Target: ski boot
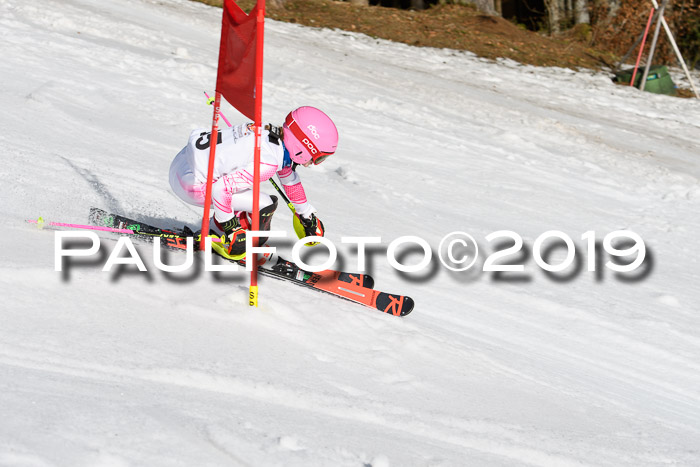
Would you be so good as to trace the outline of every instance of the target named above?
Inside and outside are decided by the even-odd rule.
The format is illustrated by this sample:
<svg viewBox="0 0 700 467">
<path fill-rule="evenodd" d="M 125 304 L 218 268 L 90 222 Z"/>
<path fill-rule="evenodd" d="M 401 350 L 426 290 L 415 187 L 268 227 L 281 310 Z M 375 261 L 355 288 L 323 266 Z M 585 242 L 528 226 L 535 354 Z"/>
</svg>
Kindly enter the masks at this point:
<svg viewBox="0 0 700 467">
<path fill-rule="evenodd" d="M 225 233 L 222 239 L 227 245 L 216 244 L 212 243 L 212 246 L 216 252 L 228 259 L 244 263 L 246 255 L 246 230 L 250 230 L 251 224 L 248 213 L 242 211 L 239 216 L 235 216 L 231 219 L 225 222 L 221 223 L 214 219 L 217 227 Z M 259 231 L 270 231 L 272 217 L 278 205 L 278 198 L 271 195 L 272 204 L 260 210 L 259 225 Z M 267 241 L 268 237 L 259 237 L 258 244 L 263 245 Z"/>
</svg>

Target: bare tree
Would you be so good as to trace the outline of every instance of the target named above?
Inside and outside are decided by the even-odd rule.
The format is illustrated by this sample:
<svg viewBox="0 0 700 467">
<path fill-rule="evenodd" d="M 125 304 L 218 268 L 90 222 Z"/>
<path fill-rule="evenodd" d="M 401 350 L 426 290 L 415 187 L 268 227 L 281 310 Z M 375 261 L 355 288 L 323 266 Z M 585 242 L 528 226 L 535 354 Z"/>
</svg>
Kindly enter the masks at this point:
<svg viewBox="0 0 700 467">
<path fill-rule="evenodd" d="M 548 15 L 549 28 L 552 33 L 556 33 L 560 32 L 561 28 L 562 12 L 561 4 L 561 0 L 544 0 Z"/>
<path fill-rule="evenodd" d="M 590 23 L 590 18 L 588 10 L 588 0 L 544 0 L 545 6 L 547 13 L 549 26 L 551 33 L 558 33 L 564 28 L 577 24 Z"/>
<path fill-rule="evenodd" d="M 587 0 L 575 0 L 574 5 L 574 24 L 590 24 L 590 17 L 588 8 L 588 4 Z"/>
</svg>

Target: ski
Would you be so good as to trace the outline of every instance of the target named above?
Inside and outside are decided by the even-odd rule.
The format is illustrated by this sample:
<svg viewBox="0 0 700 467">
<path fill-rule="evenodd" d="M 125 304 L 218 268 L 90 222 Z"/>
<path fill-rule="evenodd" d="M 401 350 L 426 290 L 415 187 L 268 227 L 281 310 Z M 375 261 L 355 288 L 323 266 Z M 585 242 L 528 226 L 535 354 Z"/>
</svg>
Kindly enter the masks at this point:
<svg viewBox="0 0 700 467">
<path fill-rule="evenodd" d="M 130 231 L 132 235 L 150 239 L 155 237 L 159 237 L 164 240 L 161 245 L 176 249 L 186 249 L 186 238 L 195 236 L 193 231 L 185 226 L 182 230 L 165 229 L 157 227 L 119 215 L 110 213 L 98 208 L 90 208 L 89 218 L 89 222 L 96 226 L 107 228 Z M 195 238 L 195 244 L 198 245 L 199 238 Z"/>
<path fill-rule="evenodd" d="M 259 267 L 258 271 L 267 276 L 272 276 L 279 279 L 286 280 L 351 301 L 364 305 L 395 316 L 405 316 L 413 310 L 414 302 L 411 297 L 388 293 L 362 286 L 360 276 L 363 275 L 327 270 L 316 273 L 303 270 L 290 261 L 278 257 L 277 262 L 272 268 Z"/>
<path fill-rule="evenodd" d="M 315 273 L 301 269 L 290 261 L 277 257 L 277 263 L 270 267 L 260 265 L 257 270 L 263 275 L 290 282 L 339 297 L 396 316 L 404 316 L 410 313 L 414 306 L 414 301 L 410 297 L 374 290 L 374 280 L 370 275 L 331 270 L 327 270 Z M 186 249 L 186 238 L 195 236 L 191 229 L 185 227 L 181 230 L 163 229 L 119 215 L 109 213 L 98 208 L 91 208 L 89 219 L 94 225 L 114 229 L 124 229 L 146 239 L 160 237 L 165 240 L 161 245 L 173 249 Z M 221 255 L 223 259 L 236 263 L 236 261 Z M 195 238 L 195 244 L 200 239 Z M 212 248 L 216 251 L 221 248 Z"/>
</svg>

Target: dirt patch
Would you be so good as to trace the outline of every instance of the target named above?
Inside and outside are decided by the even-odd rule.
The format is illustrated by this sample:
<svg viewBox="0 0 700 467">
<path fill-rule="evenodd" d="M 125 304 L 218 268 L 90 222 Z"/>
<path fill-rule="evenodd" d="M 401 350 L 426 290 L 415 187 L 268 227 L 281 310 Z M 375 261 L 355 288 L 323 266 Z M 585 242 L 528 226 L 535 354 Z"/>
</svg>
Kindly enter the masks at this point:
<svg viewBox="0 0 700 467">
<path fill-rule="evenodd" d="M 266 16 L 272 19 L 314 27 L 333 28 L 363 33 L 375 37 L 416 46 L 447 48 L 470 51 L 481 57 L 493 59 L 501 57 L 532 65 L 598 69 L 604 66 L 613 66 L 615 57 L 604 51 L 588 47 L 576 33 L 565 37 L 551 37 L 527 30 L 499 17 L 483 15 L 472 7 L 455 5 L 440 5 L 421 11 L 401 10 L 376 6 L 360 6 L 341 1 L 327 0 L 289 0 L 281 7 L 267 6 Z M 252 0 L 240 0 L 239 5 L 248 12 L 256 2 Z M 221 7 L 223 0 L 195 0 Z"/>
</svg>

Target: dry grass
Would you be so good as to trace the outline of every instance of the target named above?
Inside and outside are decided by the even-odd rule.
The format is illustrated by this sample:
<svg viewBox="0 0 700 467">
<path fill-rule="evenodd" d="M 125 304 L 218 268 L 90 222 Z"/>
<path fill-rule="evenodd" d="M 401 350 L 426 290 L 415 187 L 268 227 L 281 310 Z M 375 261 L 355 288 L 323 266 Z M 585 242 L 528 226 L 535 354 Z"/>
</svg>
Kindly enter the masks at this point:
<svg viewBox="0 0 700 467">
<path fill-rule="evenodd" d="M 417 46 L 422 46 L 468 50 L 482 57 L 494 59 L 500 57 L 509 58 L 521 63 L 542 66 L 556 66 L 574 68 L 599 68 L 604 65 L 611 66 L 614 62 L 614 57 L 606 52 L 589 47 L 575 35 L 554 38 L 526 30 L 502 18 L 483 15 L 470 7 L 454 5 L 443 5 L 420 11 L 401 10 L 376 6 L 357 6 L 346 2 L 330 0 L 289 0 L 281 7 L 267 6 L 266 16 L 276 20 L 302 24 L 307 26 L 334 28 L 362 33 L 375 37 Z M 255 4 L 255 0 L 242 0 L 238 2 L 244 10 L 249 11 Z M 194 0 L 220 7 L 223 0 Z"/>
</svg>

